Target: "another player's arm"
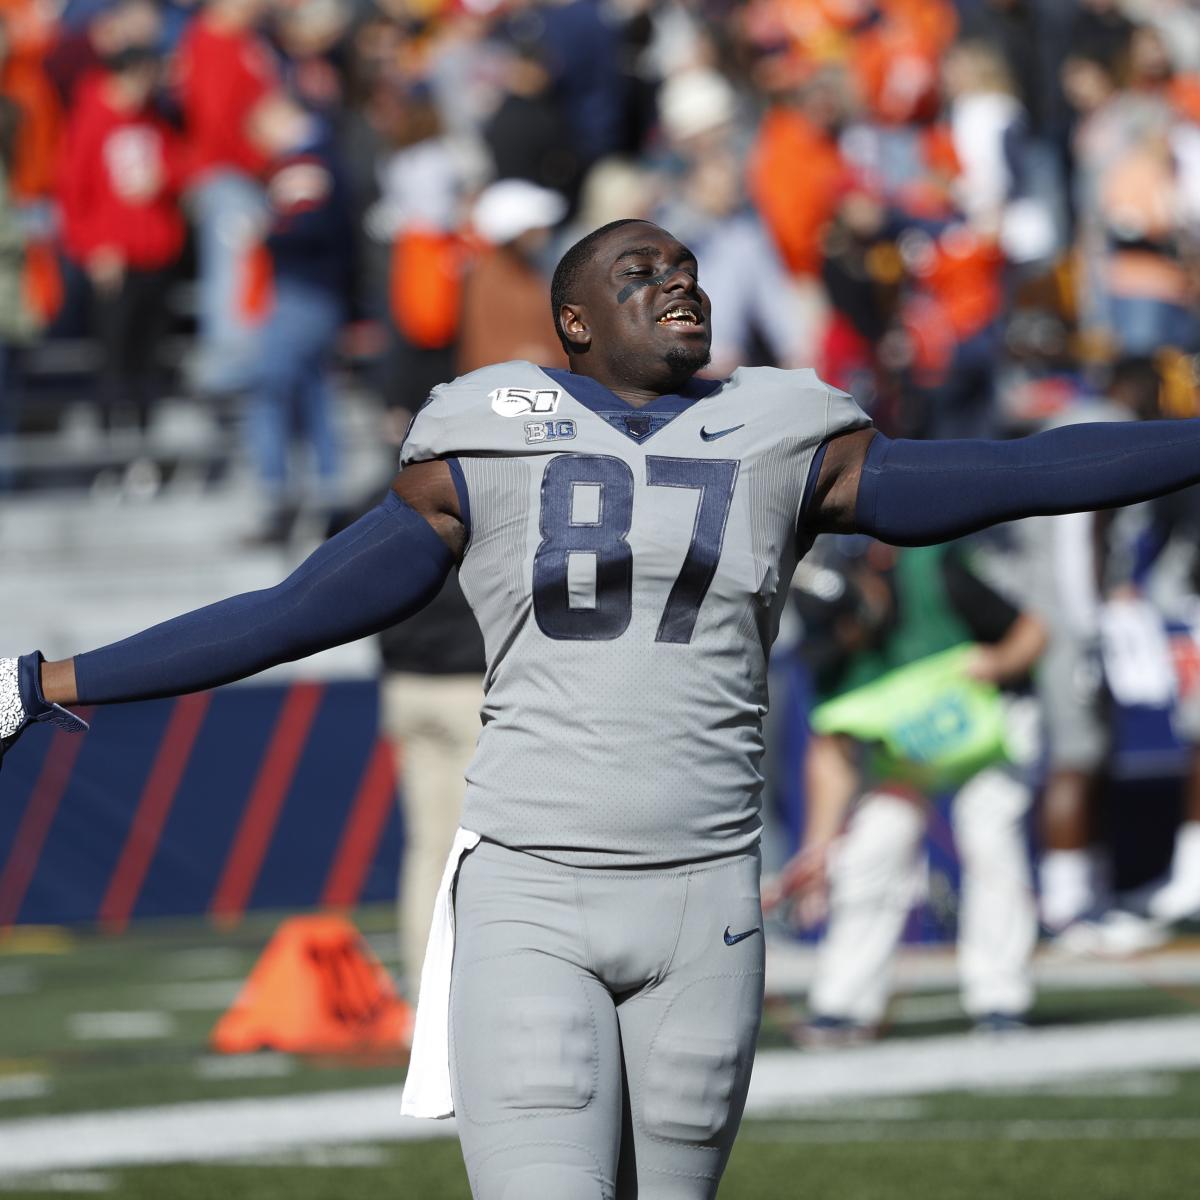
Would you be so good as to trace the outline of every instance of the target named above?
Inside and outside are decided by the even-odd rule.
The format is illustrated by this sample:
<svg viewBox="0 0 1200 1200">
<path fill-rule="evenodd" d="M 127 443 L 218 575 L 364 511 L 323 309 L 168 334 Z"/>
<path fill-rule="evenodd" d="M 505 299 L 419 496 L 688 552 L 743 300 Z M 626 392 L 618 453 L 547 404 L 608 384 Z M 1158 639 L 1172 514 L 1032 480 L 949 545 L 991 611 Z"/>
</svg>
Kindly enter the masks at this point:
<svg viewBox="0 0 1200 1200">
<path fill-rule="evenodd" d="M 967 672 L 975 679 L 1000 686 L 1011 685 L 1028 676 L 1044 652 L 1048 641 L 1048 631 L 1044 622 L 1031 612 L 1025 611 L 1020 613 L 1001 639 L 994 643 L 978 643 L 967 665 Z"/>
<path fill-rule="evenodd" d="M 123 702 L 201 690 L 374 633 L 419 610 L 438 592 L 453 563 L 461 559 L 467 537 L 448 464 L 436 461 L 410 465 L 397 475 L 385 501 L 315 551 L 294 573 L 275 587 L 230 598 L 163 623 L 110 646 L 71 659 L 41 663 L 40 680 L 37 675 L 38 655 L 21 659 L 20 694 L 27 720 L 54 720 L 53 705 Z"/>
<path fill-rule="evenodd" d="M 992 585 L 974 569 L 970 557 L 961 546 L 955 546 L 941 557 L 940 566 L 943 587 L 952 610 L 965 624 L 976 642 L 966 669 L 971 678 L 998 686 L 1018 685 L 1027 678 L 1045 650 L 1049 635 L 1045 622 L 1028 608 L 1023 609 Z"/>
<path fill-rule="evenodd" d="M 868 428 L 830 439 L 806 513 L 808 526 L 815 531 L 868 533 L 894 545 L 924 545 L 949 540 L 999 522 L 1030 516 L 1103 509 L 1138 502 L 1200 482 L 1200 419 L 1130 423 L 1118 422 L 1079 424 L 1010 440 L 894 440 Z"/>
<path fill-rule="evenodd" d="M 808 744 L 805 761 L 806 791 L 807 800 L 804 835 L 799 849 L 774 878 L 766 881 L 763 887 L 763 907 L 767 912 L 790 899 L 797 904 L 802 922 L 806 925 L 816 924 L 825 917 L 829 850 L 844 824 L 851 805 L 861 790 L 862 781 L 858 761 L 859 746 L 844 734 L 814 734 Z"/>
</svg>

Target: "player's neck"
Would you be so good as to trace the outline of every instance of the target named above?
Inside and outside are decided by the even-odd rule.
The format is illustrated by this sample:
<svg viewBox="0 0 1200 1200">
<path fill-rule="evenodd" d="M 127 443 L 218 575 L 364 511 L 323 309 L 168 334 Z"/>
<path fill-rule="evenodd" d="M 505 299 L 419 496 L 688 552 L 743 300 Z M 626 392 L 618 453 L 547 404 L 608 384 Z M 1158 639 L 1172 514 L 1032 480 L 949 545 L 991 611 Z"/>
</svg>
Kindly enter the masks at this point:
<svg viewBox="0 0 1200 1200">
<path fill-rule="evenodd" d="M 659 398 L 663 393 L 642 389 L 631 389 L 627 387 L 614 387 L 606 385 L 616 395 L 632 407 L 640 408 Z"/>
<path fill-rule="evenodd" d="M 583 368 L 594 365 L 575 360 L 571 364 L 571 369 L 574 373 L 588 376 L 604 386 L 632 407 L 641 408 L 666 395 L 675 394 L 685 387 L 691 376 L 662 380 L 650 385 L 632 382 L 616 373 L 603 370 L 588 370 Z"/>
</svg>

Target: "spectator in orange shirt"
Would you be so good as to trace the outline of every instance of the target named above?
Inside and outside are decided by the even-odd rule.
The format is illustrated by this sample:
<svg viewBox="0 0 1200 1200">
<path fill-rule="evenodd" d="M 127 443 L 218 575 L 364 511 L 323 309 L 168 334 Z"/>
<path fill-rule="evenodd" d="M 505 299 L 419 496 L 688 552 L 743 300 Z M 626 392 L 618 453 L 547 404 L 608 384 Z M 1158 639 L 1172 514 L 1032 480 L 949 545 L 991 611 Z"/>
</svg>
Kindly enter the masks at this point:
<svg viewBox="0 0 1200 1200">
<path fill-rule="evenodd" d="M 893 0 L 879 5 L 879 19 L 869 23 L 856 38 L 850 58 L 859 89 L 875 118 L 886 124 L 904 124 L 928 120 L 937 113 L 939 59 L 953 39 L 957 24 L 953 8 L 943 0 Z"/>
<path fill-rule="evenodd" d="M 0 11 L 0 94 L 16 105 L 20 114 L 13 147 L 9 181 L 10 195 L 17 201 L 28 202 L 45 198 L 52 190 L 54 158 L 61 126 L 61 113 L 55 92 L 43 68 L 40 48 L 23 45 L 6 14 Z"/>
<path fill-rule="evenodd" d="M 748 174 L 750 196 L 788 269 L 796 279 L 806 317 L 804 324 L 815 347 L 826 320 L 827 309 L 819 280 L 823 235 L 835 215 L 850 174 L 838 144 L 838 132 L 848 112 L 850 97 L 844 72 L 828 68 L 814 75 L 793 93 L 776 101 L 764 116 L 751 155 Z"/>
<path fill-rule="evenodd" d="M 256 104 L 276 87 L 276 71 L 266 44 L 255 29 L 268 7 L 267 0 L 210 0 L 188 28 L 180 44 L 178 62 L 180 94 L 188 146 L 186 200 L 195 224 L 198 282 L 199 341 L 193 375 L 195 385 L 204 392 L 233 393 L 249 386 L 256 343 L 255 330 L 241 311 L 240 298 L 255 231 L 267 210 L 259 177 L 268 160 L 247 134 L 247 121 Z"/>
</svg>

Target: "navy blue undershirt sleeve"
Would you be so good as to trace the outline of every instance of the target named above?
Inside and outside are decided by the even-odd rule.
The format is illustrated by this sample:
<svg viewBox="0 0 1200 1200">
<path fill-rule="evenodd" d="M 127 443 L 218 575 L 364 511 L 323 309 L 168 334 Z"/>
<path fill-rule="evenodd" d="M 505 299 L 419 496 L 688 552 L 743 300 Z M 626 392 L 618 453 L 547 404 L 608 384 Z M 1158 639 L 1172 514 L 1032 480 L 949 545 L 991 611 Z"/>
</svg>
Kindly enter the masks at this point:
<svg viewBox="0 0 1200 1200">
<path fill-rule="evenodd" d="M 220 685 L 379 631 L 417 612 L 438 593 L 452 565 L 452 554 L 428 522 L 391 491 L 382 503 L 318 548 L 291 576 L 272 588 L 236 596 L 169 620 L 124 640 L 74 658 L 79 704 L 112 703 L 182 694 Z"/>
<path fill-rule="evenodd" d="M 829 442 L 825 440 L 818 448 L 811 462 L 803 494 L 800 510 L 800 515 L 802 520 L 807 516 L 817 485 Z"/>
<path fill-rule="evenodd" d="M 878 433 L 870 443 L 863 464 L 856 503 L 855 528 L 894 545 L 923 545 L 949 540 L 992 524 L 1028 516 L 1103 509 L 1142 501 L 1200 481 L 1200 419 L 1078 424 L 1008 441 L 962 440 L 927 441 L 891 440 Z"/>
<path fill-rule="evenodd" d="M 460 513 L 460 520 L 466 534 L 466 541 L 470 542 L 471 532 L 471 517 L 470 498 L 465 476 L 459 459 L 454 456 L 445 460 L 449 468 L 459 503 Z"/>
</svg>

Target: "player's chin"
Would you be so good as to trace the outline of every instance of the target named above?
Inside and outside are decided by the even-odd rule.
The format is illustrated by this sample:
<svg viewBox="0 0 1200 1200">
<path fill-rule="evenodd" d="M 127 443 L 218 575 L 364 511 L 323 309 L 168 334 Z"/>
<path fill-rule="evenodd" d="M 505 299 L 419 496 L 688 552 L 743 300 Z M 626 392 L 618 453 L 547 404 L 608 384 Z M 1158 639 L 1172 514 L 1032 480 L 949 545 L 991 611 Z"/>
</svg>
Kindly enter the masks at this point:
<svg viewBox="0 0 1200 1200">
<path fill-rule="evenodd" d="M 705 367 L 710 362 L 710 340 L 706 337 L 693 345 L 684 344 L 672 346 L 665 354 L 665 362 L 674 374 L 691 374 Z"/>
</svg>

